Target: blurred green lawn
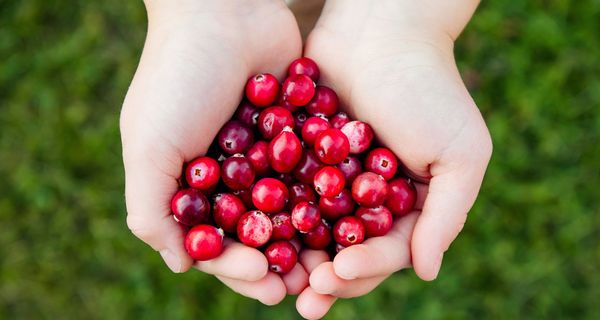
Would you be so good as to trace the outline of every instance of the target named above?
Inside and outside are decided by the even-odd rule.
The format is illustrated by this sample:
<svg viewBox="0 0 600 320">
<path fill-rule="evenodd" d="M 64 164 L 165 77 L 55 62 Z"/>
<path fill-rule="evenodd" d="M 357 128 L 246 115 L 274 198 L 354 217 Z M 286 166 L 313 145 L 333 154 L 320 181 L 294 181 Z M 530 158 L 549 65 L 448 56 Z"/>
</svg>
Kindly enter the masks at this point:
<svg viewBox="0 0 600 320">
<path fill-rule="evenodd" d="M 5 0 L 0 3 L 0 319 L 116 319 L 140 317 L 144 319 L 185 318 L 203 319 L 296 318 L 293 297 L 271 309 L 233 293 L 214 279 L 195 271 L 176 276 L 168 271 L 158 255 L 130 234 L 125 224 L 118 118 L 120 105 L 134 71 L 144 39 L 146 18 L 141 1 L 65 1 Z M 493 133 L 495 151 L 481 194 L 462 234 L 447 254 L 439 279 L 429 284 L 419 280 L 411 270 L 396 274 L 368 296 L 338 302 L 327 318 L 348 319 L 575 318 L 600 319 L 600 110 L 600 0 L 575 1 L 485 1 L 457 44 L 457 57 L 462 72 Z"/>
</svg>

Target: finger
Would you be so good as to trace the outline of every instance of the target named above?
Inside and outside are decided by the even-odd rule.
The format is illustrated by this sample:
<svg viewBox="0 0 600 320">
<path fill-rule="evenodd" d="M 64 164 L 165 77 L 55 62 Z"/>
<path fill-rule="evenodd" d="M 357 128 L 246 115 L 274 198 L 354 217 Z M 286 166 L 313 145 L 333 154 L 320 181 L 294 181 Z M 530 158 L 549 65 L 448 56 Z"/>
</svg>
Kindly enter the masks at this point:
<svg viewBox="0 0 600 320">
<path fill-rule="evenodd" d="M 308 285 L 309 274 L 305 270 L 300 263 L 297 263 L 293 269 L 288 273 L 281 276 L 282 279 L 287 289 L 287 293 L 290 295 L 297 295 L 301 293 Z"/>
<path fill-rule="evenodd" d="M 333 304 L 335 302 L 336 298 L 330 295 L 321 295 L 314 291 L 311 287 L 307 287 L 298 297 L 296 303 L 296 307 L 300 315 L 306 319 L 320 319 L 324 317 L 327 313 Z"/>
<path fill-rule="evenodd" d="M 216 276 L 218 279 L 237 293 L 247 297 L 255 299 L 266 305 L 276 305 L 284 299 L 286 294 L 286 288 L 281 278 L 276 273 L 268 272 L 266 276 L 257 281 L 246 281 L 219 276 Z"/>
<path fill-rule="evenodd" d="M 324 251 L 320 250 L 316 250 L 304 249 L 300 254 L 299 260 L 307 272 L 310 274 L 312 270 L 322 263 L 330 260 L 329 255 Z"/>
<path fill-rule="evenodd" d="M 265 277 L 268 271 L 268 263 L 264 255 L 258 250 L 254 248 L 248 247 L 240 243 L 226 238 L 224 245 L 224 250 L 218 257 L 207 261 L 197 261 L 194 265 L 197 269 L 210 274 L 221 276 L 233 279 L 248 281 L 256 281 Z"/>
<path fill-rule="evenodd" d="M 326 262 L 317 267 L 310 275 L 310 285 L 317 293 L 325 295 L 332 295 L 339 298 L 352 298 L 364 295 L 370 292 L 374 289 L 390 275 L 390 274 L 381 276 L 351 280 L 346 280 L 338 277 L 334 271 L 333 263 L 329 262 Z"/>
<path fill-rule="evenodd" d="M 392 228 L 388 234 L 384 236 L 367 239 L 364 243 L 348 247 L 338 253 L 334 259 L 333 266 L 336 275 L 341 278 L 347 280 L 385 276 L 410 266 L 411 259 L 410 242 L 412 232 L 418 216 L 418 211 L 414 212 L 395 221 Z"/>
</svg>

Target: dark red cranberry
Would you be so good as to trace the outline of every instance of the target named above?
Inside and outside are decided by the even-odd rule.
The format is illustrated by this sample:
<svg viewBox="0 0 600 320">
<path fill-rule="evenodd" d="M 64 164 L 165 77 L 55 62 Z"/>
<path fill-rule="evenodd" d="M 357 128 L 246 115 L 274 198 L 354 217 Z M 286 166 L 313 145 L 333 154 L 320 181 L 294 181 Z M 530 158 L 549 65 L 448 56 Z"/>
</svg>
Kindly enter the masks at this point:
<svg viewBox="0 0 600 320">
<path fill-rule="evenodd" d="M 313 230 L 309 232 L 302 235 L 302 239 L 305 246 L 309 248 L 315 250 L 322 250 L 326 248 L 330 243 L 332 239 L 331 229 L 325 221 L 321 221 L 321 223 Z"/>
<path fill-rule="evenodd" d="M 252 131 L 248 126 L 241 122 L 236 120 L 234 120 L 226 123 L 221 129 L 218 135 L 217 140 L 222 150 L 231 155 L 238 153 L 244 153 L 251 147 L 254 141 L 254 135 Z"/>
<path fill-rule="evenodd" d="M 264 253 L 269 265 L 269 269 L 273 272 L 281 274 L 285 274 L 291 271 L 295 266 L 297 262 L 297 252 L 294 246 L 290 242 L 286 241 L 276 241 L 269 245 L 266 249 Z"/>
<path fill-rule="evenodd" d="M 210 260 L 217 257 L 221 254 L 223 246 L 223 231 L 210 225 L 202 224 L 194 227 L 188 231 L 184 241 L 184 247 L 192 259 L 200 261 Z"/>
<path fill-rule="evenodd" d="M 291 241 L 290 239 L 290 243 L 293 245 L 297 252 L 301 252 L 302 248 L 302 244 L 301 240 L 298 237 L 294 237 Z"/>
<path fill-rule="evenodd" d="M 238 107 L 235 113 L 234 118 L 242 122 L 248 126 L 253 127 L 257 125 L 260 112 L 260 110 L 248 102 L 249 101 L 244 100 Z"/>
<path fill-rule="evenodd" d="M 297 112 L 293 115 L 294 117 L 295 125 L 294 129 L 296 133 L 301 134 L 303 126 L 309 117 L 306 113 L 302 112 Z"/>
<path fill-rule="evenodd" d="M 344 189 L 345 183 L 345 179 L 343 174 L 340 170 L 335 167 L 331 166 L 326 166 L 317 172 L 314 177 L 314 181 L 313 181 L 315 190 L 320 196 L 325 197 L 332 197 L 337 195 Z"/>
<path fill-rule="evenodd" d="M 407 214 L 413 210 L 415 205 L 417 195 L 416 190 L 414 186 L 411 181 L 403 178 L 397 178 L 392 180 L 388 182 L 389 188 L 389 193 L 385 204 L 395 216 L 402 216 Z"/>
<path fill-rule="evenodd" d="M 172 197 L 171 204 L 171 209 L 175 218 L 178 222 L 188 226 L 192 226 L 209 222 L 210 216 L 210 205 L 207 198 L 198 190 L 189 188 L 191 189 L 184 189 L 180 190 Z"/>
<path fill-rule="evenodd" d="M 360 219 L 353 216 L 346 216 L 337 221 L 334 226 L 332 231 L 335 241 L 343 246 L 347 247 L 352 245 L 359 244 L 363 242 L 365 237 L 365 229 Z"/>
<path fill-rule="evenodd" d="M 219 163 L 214 159 L 207 157 L 198 157 L 190 162 L 187 166 L 185 171 L 187 184 L 191 187 L 202 190 L 208 190 L 214 187 L 218 183 L 220 176 L 220 172 Z"/>
<path fill-rule="evenodd" d="M 283 210 L 288 200 L 288 188 L 280 181 L 273 178 L 264 178 L 258 181 L 257 181 L 252 190 L 252 198 L 254 206 L 258 209 L 267 213 L 277 213 Z"/>
<path fill-rule="evenodd" d="M 289 197 L 288 208 L 292 209 L 300 202 L 306 201 L 307 202 L 316 202 L 316 196 L 311 186 L 307 184 L 303 183 L 294 183 L 289 189 Z"/>
<path fill-rule="evenodd" d="M 299 162 L 294 170 L 294 175 L 299 181 L 304 183 L 313 184 L 314 175 L 324 166 L 317 157 L 315 152 L 311 149 L 305 149 Z"/>
<path fill-rule="evenodd" d="M 302 57 L 293 61 L 290 65 L 288 69 L 288 76 L 295 75 L 305 75 L 311 78 L 314 82 L 318 82 L 320 76 L 320 72 L 318 67 L 316 63 L 311 59 L 306 57 Z"/>
<path fill-rule="evenodd" d="M 252 199 L 252 191 L 253 187 L 252 185 L 249 189 L 239 190 L 234 190 L 232 193 L 240 199 L 241 199 L 247 209 L 253 208 L 254 206 Z"/>
<path fill-rule="evenodd" d="M 357 176 L 363 172 L 362 165 L 360 161 L 357 157 L 353 156 L 347 156 L 343 161 L 336 165 L 337 168 L 341 170 L 344 175 L 346 183 L 346 186 L 351 187 L 352 183 Z"/>
<path fill-rule="evenodd" d="M 342 162 L 348 155 L 350 146 L 347 137 L 338 129 L 331 128 L 322 132 L 315 141 L 314 149 L 319 160 L 324 163 L 333 165 Z"/>
<path fill-rule="evenodd" d="M 321 197 L 319 200 L 319 208 L 320 208 L 322 217 L 330 221 L 335 221 L 344 216 L 350 215 L 354 212 L 355 203 L 352 197 L 350 190 L 344 189 L 337 195 L 333 197 Z"/>
<path fill-rule="evenodd" d="M 315 93 L 315 85 L 312 79 L 305 75 L 292 75 L 284 81 L 282 86 L 282 90 L 284 98 L 286 101 L 295 106 L 303 106 L 307 104 L 313 97 Z"/>
<path fill-rule="evenodd" d="M 272 105 L 278 95 L 279 91 L 279 83 L 276 77 L 268 73 L 258 74 L 249 79 L 246 85 L 245 89 L 245 93 L 247 98 L 250 102 L 256 106 L 261 107 L 266 107 Z"/>
<path fill-rule="evenodd" d="M 350 118 L 349 117 L 346 113 L 342 112 L 338 112 L 329 119 L 332 128 L 341 129 L 346 123 L 350 122 Z"/>
<path fill-rule="evenodd" d="M 272 241 L 279 240 L 292 240 L 296 234 L 296 230 L 293 225 L 291 221 L 291 215 L 286 212 L 282 212 L 270 216 L 271 222 L 272 222 L 273 230 L 271 238 Z"/>
<path fill-rule="evenodd" d="M 349 141 L 350 145 L 350 153 L 354 154 L 358 154 L 364 152 L 369 148 L 374 136 L 373 130 L 367 123 L 360 121 L 350 121 L 343 126 L 341 130 L 347 137 Z"/>
<path fill-rule="evenodd" d="M 364 225 L 366 237 L 374 237 L 383 236 L 387 234 L 392 227 L 393 219 L 392 215 L 389 209 L 384 206 L 381 206 L 373 208 L 360 207 L 355 213 L 356 217 L 360 219 Z"/>
<path fill-rule="evenodd" d="M 335 91 L 325 86 L 316 86 L 314 96 L 312 99 L 306 106 L 306 111 L 310 114 L 317 116 L 323 116 L 328 117 L 334 115 L 337 111 L 339 103 L 338 97 Z"/>
<path fill-rule="evenodd" d="M 264 141 L 257 141 L 246 153 L 246 158 L 251 162 L 254 169 L 256 175 L 261 176 L 267 175 L 272 172 L 268 160 L 268 143 Z"/>
<path fill-rule="evenodd" d="M 265 139 L 270 140 L 274 138 L 278 134 L 287 126 L 293 128 L 295 124 L 294 119 L 291 112 L 282 107 L 278 106 L 274 106 L 265 109 L 261 112 L 258 121 L 258 128 L 260 132 Z"/>
<path fill-rule="evenodd" d="M 221 193 L 214 196 L 213 209 L 213 216 L 216 224 L 226 232 L 231 233 L 235 233 L 239 219 L 246 211 L 246 207 L 241 199 L 232 194 L 226 193 Z"/>
<path fill-rule="evenodd" d="M 379 174 L 386 180 L 389 180 L 394 177 L 398 169 L 398 161 L 394 153 L 390 149 L 386 148 L 377 148 L 370 151 L 367 155 L 365 159 L 365 170 Z"/>
<path fill-rule="evenodd" d="M 237 227 L 237 235 L 239 240 L 244 244 L 251 247 L 259 247 L 267 243 L 271 237 L 272 233 L 272 224 L 270 218 L 264 213 L 257 210 L 245 212 L 239 220 Z"/>
<path fill-rule="evenodd" d="M 239 190 L 248 189 L 254 181 L 255 177 L 255 172 L 251 162 L 249 159 L 240 154 L 235 155 L 230 157 L 223 162 L 222 169 L 222 179 L 227 187 L 233 190 Z"/>
<path fill-rule="evenodd" d="M 278 134 L 269 144 L 268 153 L 269 163 L 274 170 L 280 173 L 287 173 L 292 172 L 301 159 L 302 155 L 302 147 L 299 139 L 292 131 L 290 127 L 286 127 L 283 131 Z"/>
<path fill-rule="evenodd" d="M 290 173 L 278 173 L 273 176 L 273 177 L 279 180 L 285 184 L 287 186 L 291 185 L 297 182 L 297 181 L 294 176 Z"/>
<path fill-rule="evenodd" d="M 359 205 L 367 207 L 376 207 L 383 204 L 388 194 L 388 184 L 382 176 L 371 172 L 364 172 L 355 179 L 352 185 L 352 195 L 354 199 Z"/>
<path fill-rule="evenodd" d="M 315 116 L 313 116 L 306 120 L 302 129 L 301 134 L 303 141 L 309 146 L 313 146 L 315 141 L 319 135 L 330 127 L 328 120 Z"/>
<path fill-rule="evenodd" d="M 291 213 L 291 217 L 293 226 L 299 231 L 303 233 L 309 232 L 315 229 L 319 225 L 321 221 L 321 217 L 319 208 L 316 204 L 309 202 L 299 202 L 293 209 Z"/>
</svg>

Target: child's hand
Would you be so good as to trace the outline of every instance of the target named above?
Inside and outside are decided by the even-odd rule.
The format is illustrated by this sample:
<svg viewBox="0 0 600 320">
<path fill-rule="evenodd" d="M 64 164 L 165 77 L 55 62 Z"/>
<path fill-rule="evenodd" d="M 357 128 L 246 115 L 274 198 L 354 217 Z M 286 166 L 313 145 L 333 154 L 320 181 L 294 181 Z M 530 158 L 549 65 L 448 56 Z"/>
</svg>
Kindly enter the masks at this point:
<svg viewBox="0 0 600 320">
<path fill-rule="evenodd" d="M 176 272 L 185 272 L 193 263 L 183 247 L 184 230 L 174 221 L 170 211 L 170 199 L 178 187 L 176 180 L 181 174 L 183 163 L 205 153 L 218 130 L 231 116 L 240 100 L 246 80 L 257 72 L 270 72 L 282 78 L 289 62 L 301 55 L 301 40 L 294 16 L 280 0 L 247 3 L 227 0 L 199 1 L 146 0 L 149 22 L 148 33 L 142 57 L 124 104 L 121 116 L 121 127 L 126 180 L 127 224 L 134 234 L 158 251 L 171 269 Z M 202 271 L 213 274 L 235 291 L 268 304 L 278 303 L 288 293 L 298 293 L 307 286 L 308 276 L 299 263 L 292 272 L 282 278 L 268 271 L 266 259 L 258 250 L 227 240 L 222 256 L 210 261 L 197 262 L 194 266 Z"/>
</svg>

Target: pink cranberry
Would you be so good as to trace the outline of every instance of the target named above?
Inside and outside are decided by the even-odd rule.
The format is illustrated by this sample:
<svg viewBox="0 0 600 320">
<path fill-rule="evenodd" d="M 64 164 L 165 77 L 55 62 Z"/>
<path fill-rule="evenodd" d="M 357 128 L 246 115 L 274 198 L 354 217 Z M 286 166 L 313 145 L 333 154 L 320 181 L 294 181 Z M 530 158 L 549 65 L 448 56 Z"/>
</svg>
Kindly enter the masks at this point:
<svg viewBox="0 0 600 320">
<path fill-rule="evenodd" d="M 273 178 L 264 178 L 258 181 L 257 181 L 252 190 L 252 198 L 254 206 L 258 209 L 267 213 L 276 213 L 282 211 L 288 200 L 288 188 L 280 181 Z"/>
<path fill-rule="evenodd" d="M 222 180 L 226 186 L 233 190 L 237 190 L 248 189 L 254 181 L 255 177 L 255 172 L 251 162 L 249 159 L 240 154 L 235 155 L 230 157 L 223 162 L 222 169 Z"/>
<path fill-rule="evenodd" d="M 264 213 L 257 210 L 247 212 L 240 217 L 237 227 L 237 235 L 239 240 L 244 244 L 251 247 L 259 247 L 267 243 L 271 237 L 272 233 L 272 224 L 270 218 Z"/>
<path fill-rule="evenodd" d="M 269 269 L 273 272 L 281 274 L 285 274 L 291 271 L 295 266 L 297 262 L 297 252 L 294 246 L 290 242 L 286 241 L 276 241 L 269 245 L 266 249 L 264 253 L 269 265 Z"/>
<path fill-rule="evenodd" d="M 226 123 L 221 129 L 217 137 L 217 140 L 222 150 L 231 155 L 238 153 L 244 153 L 251 147 L 254 141 L 254 135 L 252 131 L 248 126 L 241 122 L 236 120 L 234 120 Z"/>
<path fill-rule="evenodd" d="M 288 76 L 295 75 L 305 75 L 311 78 L 315 82 L 319 81 L 320 73 L 318 66 L 312 59 L 306 57 L 302 57 L 293 61 L 290 65 L 288 69 Z"/>
<path fill-rule="evenodd" d="M 242 122 L 250 127 L 254 127 L 257 125 L 260 112 L 260 110 L 252 105 L 248 101 L 244 100 L 238 107 L 235 113 L 234 118 Z"/>
<path fill-rule="evenodd" d="M 346 216 L 337 221 L 332 230 L 335 241 L 342 246 L 347 247 L 352 245 L 359 244 L 363 242 L 365 237 L 365 228 L 360 219 L 353 216 Z"/>
<path fill-rule="evenodd" d="M 398 161 L 394 153 L 390 149 L 386 148 L 377 148 L 370 151 L 367 155 L 365 159 L 365 170 L 376 173 L 381 175 L 385 180 L 389 180 L 394 177 L 398 169 Z"/>
<path fill-rule="evenodd" d="M 303 106 L 307 104 L 313 97 L 315 93 L 315 85 L 312 79 L 305 75 L 292 75 L 284 81 L 282 86 L 282 90 L 284 98 L 286 101 L 295 106 Z"/>
<path fill-rule="evenodd" d="M 350 153 L 354 154 L 358 154 L 366 151 L 369 147 L 374 137 L 373 129 L 366 123 L 361 121 L 350 121 L 343 126 L 341 130 L 347 137 L 349 141 L 350 145 Z"/>
<path fill-rule="evenodd" d="M 338 112 L 329 119 L 332 128 L 341 129 L 344 125 L 350 121 L 349 117 L 346 113 L 342 112 Z"/>
<path fill-rule="evenodd" d="M 320 117 L 314 116 L 306 120 L 302 129 L 301 133 L 303 141 L 309 146 L 312 146 L 319 135 L 330 127 L 329 121 Z"/>
<path fill-rule="evenodd" d="M 303 233 L 309 232 L 315 229 L 319 225 L 321 221 L 321 217 L 319 208 L 316 204 L 309 202 L 299 202 L 293 209 L 291 215 L 292 223 L 295 228 L 299 231 Z"/>
<path fill-rule="evenodd" d="M 260 132 L 265 139 L 270 140 L 274 138 L 278 134 L 287 126 L 294 128 L 295 123 L 291 112 L 282 107 L 278 106 L 274 106 L 265 109 L 261 112 L 258 121 L 258 128 Z"/>
<path fill-rule="evenodd" d="M 242 201 L 247 209 L 253 208 L 254 206 L 252 199 L 252 191 L 253 187 L 252 185 L 249 189 L 239 190 L 234 190 L 232 193 L 237 197 L 242 200 Z"/>
<path fill-rule="evenodd" d="M 321 221 L 321 223 L 313 230 L 309 232 L 302 235 L 302 239 L 304 244 L 309 248 L 315 250 L 322 250 L 326 248 L 330 243 L 332 239 L 331 229 L 325 221 Z"/>
<path fill-rule="evenodd" d="M 316 202 L 316 196 L 313 190 L 310 185 L 303 183 L 294 183 L 289 189 L 289 197 L 288 208 L 292 209 L 300 202 L 306 201 L 307 202 Z"/>
<path fill-rule="evenodd" d="M 390 231 L 392 227 L 393 219 L 392 215 L 389 209 L 384 206 L 381 206 L 373 208 L 360 207 L 355 213 L 356 217 L 360 219 L 364 225 L 366 237 L 376 237 L 386 235 Z"/>
<path fill-rule="evenodd" d="M 239 219 L 246 212 L 246 208 L 241 199 L 232 194 L 226 193 L 221 193 L 214 196 L 213 212 L 213 216 L 216 224 L 226 232 L 231 233 L 235 233 Z"/>
<path fill-rule="evenodd" d="M 292 172 L 301 159 L 302 155 L 302 147 L 299 139 L 292 131 L 290 127 L 286 127 L 283 131 L 278 134 L 269 144 L 268 153 L 269 163 L 274 170 L 281 173 L 287 173 Z"/>
<path fill-rule="evenodd" d="M 382 205 L 386 199 L 388 192 L 388 185 L 382 176 L 371 172 L 364 172 L 355 179 L 352 185 L 352 195 L 354 199 L 359 205 L 367 207 L 376 207 Z"/>
<path fill-rule="evenodd" d="M 338 195 L 343 189 L 345 185 L 345 179 L 343 174 L 340 170 L 335 167 L 330 166 L 326 166 L 317 172 L 314 177 L 314 186 L 315 190 L 320 196 L 325 197 L 332 197 Z"/>
<path fill-rule="evenodd" d="M 315 93 L 313 98 L 306 106 L 306 111 L 310 114 L 317 116 L 323 116 L 328 117 L 334 115 L 337 111 L 339 103 L 338 97 L 335 91 L 325 86 L 317 86 L 315 89 Z"/>
<path fill-rule="evenodd" d="M 207 157 L 198 157 L 190 162 L 187 166 L 185 172 L 187 184 L 191 187 L 202 190 L 208 190 L 215 186 L 218 182 L 220 177 L 220 172 L 219 163 L 214 159 Z"/>
<path fill-rule="evenodd" d="M 417 193 L 415 188 L 413 184 L 409 180 L 402 178 L 397 178 L 389 181 L 389 194 L 385 203 L 385 204 L 395 216 L 402 216 L 407 214 L 413 210 L 415 205 Z"/>
<path fill-rule="evenodd" d="M 221 254 L 223 247 L 223 239 L 224 235 L 222 230 L 206 224 L 202 224 L 194 227 L 188 231 L 184 241 L 184 247 L 192 259 L 200 261 L 210 260 L 217 257 Z"/>
<path fill-rule="evenodd" d="M 344 175 L 346 183 L 346 186 L 351 187 L 352 183 L 357 176 L 363 172 L 362 165 L 360 161 L 357 157 L 353 156 L 347 156 L 343 161 L 336 165 L 337 168 L 341 170 Z"/>
<path fill-rule="evenodd" d="M 278 95 L 279 91 L 279 83 L 276 77 L 268 73 L 258 74 L 248 80 L 245 89 L 245 93 L 247 98 L 250 102 L 256 106 L 261 107 L 266 107 L 273 104 Z"/>
<path fill-rule="evenodd" d="M 333 197 L 321 197 L 319 200 L 319 206 L 321 213 L 322 217 L 330 221 L 335 221 L 344 216 L 350 215 L 354 212 L 355 203 L 352 197 L 351 191 L 347 189 L 343 189 L 339 194 Z"/>
<path fill-rule="evenodd" d="M 294 170 L 294 175 L 299 181 L 304 183 L 313 184 L 314 175 L 323 167 L 323 165 L 318 158 L 313 150 L 309 149 L 305 149 L 299 162 Z"/>
<path fill-rule="evenodd" d="M 275 214 L 270 217 L 272 223 L 273 229 L 271 240 L 292 240 L 296 234 L 296 230 L 293 225 L 291 221 L 291 215 L 286 212 L 280 212 L 282 213 Z"/>
<path fill-rule="evenodd" d="M 347 137 L 338 129 L 331 128 L 322 132 L 315 141 L 314 149 L 318 158 L 325 164 L 337 164 L 343 161 L 349 154 L 350 145 Z"/>
<path fill-rule="evenodd" d="M 268 160 L 268 143 L 264 141 L 257 141 L 246 153 L 246 157 L 251 163 L 257 176 L 264 176 L 270 174 L 271 170 Z"/>
<path fill-rule="evenodd" d="M 294 116 L 294 120 L 295 124 L 294 129 L 297 133 L 301 134 L 302 130 L 303 127 L 309 117 L 306 113 L 302 112 L 297 112 L 292 116 Z"/>
<path fill-rule="evenodd" d="M 188 226 L 192 226 L 208 222 L 210 215 L 210 205 L 207 198 L 198 190 L 189 188 L 191 189 L 183 189 L 178 191 L 173 197 L 171 201 L 171 209 L 175 218 L 178 222 Z"/>
</svg>

